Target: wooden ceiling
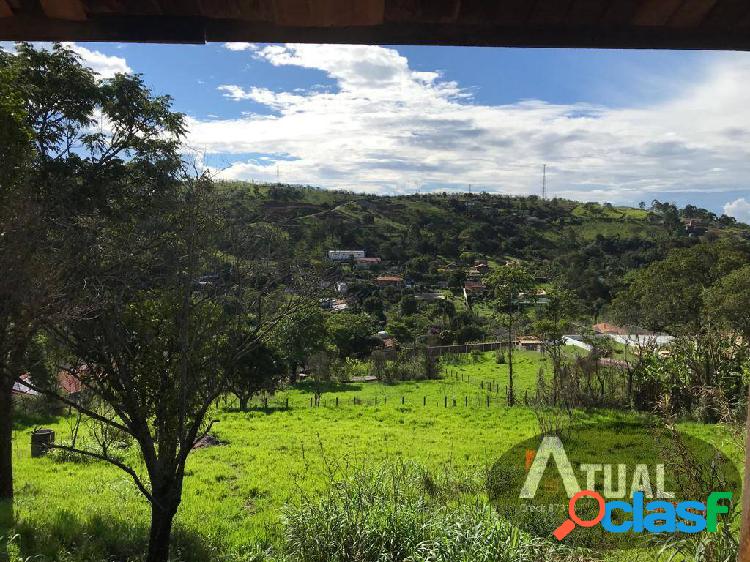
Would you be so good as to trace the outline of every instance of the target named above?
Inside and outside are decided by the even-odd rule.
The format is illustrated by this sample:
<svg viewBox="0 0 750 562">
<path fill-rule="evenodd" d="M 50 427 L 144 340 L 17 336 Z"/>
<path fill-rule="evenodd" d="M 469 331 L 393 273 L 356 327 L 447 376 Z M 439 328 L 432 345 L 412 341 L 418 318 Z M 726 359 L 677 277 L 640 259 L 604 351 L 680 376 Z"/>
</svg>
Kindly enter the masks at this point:
<svg viewBox="0 0 750 562">
<path fill-rule="evenodd" d="M 368 44 L 423 44 L 564 47 L 718 49 L 750 50 L 750 0 L 330 0 L 0 0 L 0 40 L 53 40 L 203 43 L 209 41 L 361 43 Z"/>
</svg>

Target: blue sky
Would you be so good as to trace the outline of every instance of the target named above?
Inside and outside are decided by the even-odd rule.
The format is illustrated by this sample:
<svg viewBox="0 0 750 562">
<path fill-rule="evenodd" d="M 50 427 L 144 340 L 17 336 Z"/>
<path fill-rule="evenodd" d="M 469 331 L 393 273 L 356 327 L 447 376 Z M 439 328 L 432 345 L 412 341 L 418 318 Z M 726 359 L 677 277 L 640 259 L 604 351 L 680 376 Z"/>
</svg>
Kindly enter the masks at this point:
<svg viewBox="0 0 750 562">
<path fill-rule="evenodd" d="M 626 204 L 657 199 L 696 204 L 750 221 L 750 191 L 746 186 L 750 167 L 750 106 L 745 102 L 750 84 L 750 55 L 742 53 L 595 50 L 234 44 L 199 45 L 71 44 L 85 62 L 106 76 L 118 71 L 140 72 L 156 93 L 173 95 L 175 108 L 189 115 L 189 142 L 201 161 L 222 177 L 260 181 L 275 180 L 382 193 L 468 189 L 518 194 L 539 192 L 542 164 L 546 162 L 551 195 Z"/>
</svg>

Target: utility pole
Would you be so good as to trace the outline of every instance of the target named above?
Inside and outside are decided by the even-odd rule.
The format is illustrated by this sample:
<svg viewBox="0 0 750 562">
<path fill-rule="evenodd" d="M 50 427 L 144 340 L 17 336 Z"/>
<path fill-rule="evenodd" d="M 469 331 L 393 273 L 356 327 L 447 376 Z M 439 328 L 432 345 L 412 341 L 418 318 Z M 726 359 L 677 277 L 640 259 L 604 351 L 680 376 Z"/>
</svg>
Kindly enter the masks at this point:
<svg viewBox="0 0 750 562">
<path fill-rule="evenodd" d="M 543 167 L 543 171 L 542 190 L 542 199 L 546 199 L 546 164 L 544 164 Z"/>
</svg>

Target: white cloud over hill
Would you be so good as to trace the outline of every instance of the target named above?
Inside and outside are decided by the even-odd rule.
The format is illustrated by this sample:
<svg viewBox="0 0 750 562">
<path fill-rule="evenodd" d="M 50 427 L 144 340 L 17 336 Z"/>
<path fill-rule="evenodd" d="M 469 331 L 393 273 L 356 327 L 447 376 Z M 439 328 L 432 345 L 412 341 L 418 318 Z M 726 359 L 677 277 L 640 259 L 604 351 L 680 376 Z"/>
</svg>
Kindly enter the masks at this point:
<svg viewBox="0 0 750 562">
<path fill-rule="evenodd" d="M 553 195 L 615 201 L 647 200 L 652 192 L 718 192 L 742 189 L 750 171 L 750 105 L 745 100 L 750 81 L 750 56 L 743 54 L 718 54 L 706 56 L 706 64 L 696 68 L 692 82 L 672 82 L 667 102 L 623 109 L 581 104 L 557 105 L 534 99 L 507 105 L 479 105 L 458 83 L 444 79 L 439 72 L 416 72 L 396 49 L 371 46 L 230 44 L 226 47 L 276 66 L 289 66 L 320 70 L 337 84 L 332 90 L 273 91 L 250 84 L 224 84 L 218 90 L 239 104 L 254 102 L 268 108 L 262 115 L 240 106 L 241 116 L 231 119 L 190 121 L 191 141 L 209 154 L 262 153 L 273 157 L 235 162 L 219 172 L 224 177 L 275 181 L 278 163 L 282 180 L 372 191 L 412 191 L 416 185 L 482 189 L 518 193 L 538 192 L 542 162 L 548 164 L 548 181 Z"/>
<path fill-rule="evenodd" d="M 724 205 L 724 213 L 735 218 L 739 221 L 750 225 L 750 202 L 743 198 L 739 198 Z"/>
</svg>

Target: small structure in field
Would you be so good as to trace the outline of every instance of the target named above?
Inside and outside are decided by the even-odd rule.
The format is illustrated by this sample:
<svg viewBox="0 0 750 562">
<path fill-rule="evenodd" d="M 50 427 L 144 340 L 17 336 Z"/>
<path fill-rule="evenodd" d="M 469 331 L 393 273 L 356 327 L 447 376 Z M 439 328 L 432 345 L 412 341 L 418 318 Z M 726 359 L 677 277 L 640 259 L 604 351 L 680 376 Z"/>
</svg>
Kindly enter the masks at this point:
<svg viewBox="0 0 750 562">
<path fill-rule="evenodd" d="M 516 347 L 521 350 L 541 352 L 543 350 L 544 342 L 536 336 L 520 336 L 516 338 L 515 343 Z"/>
</svg>

